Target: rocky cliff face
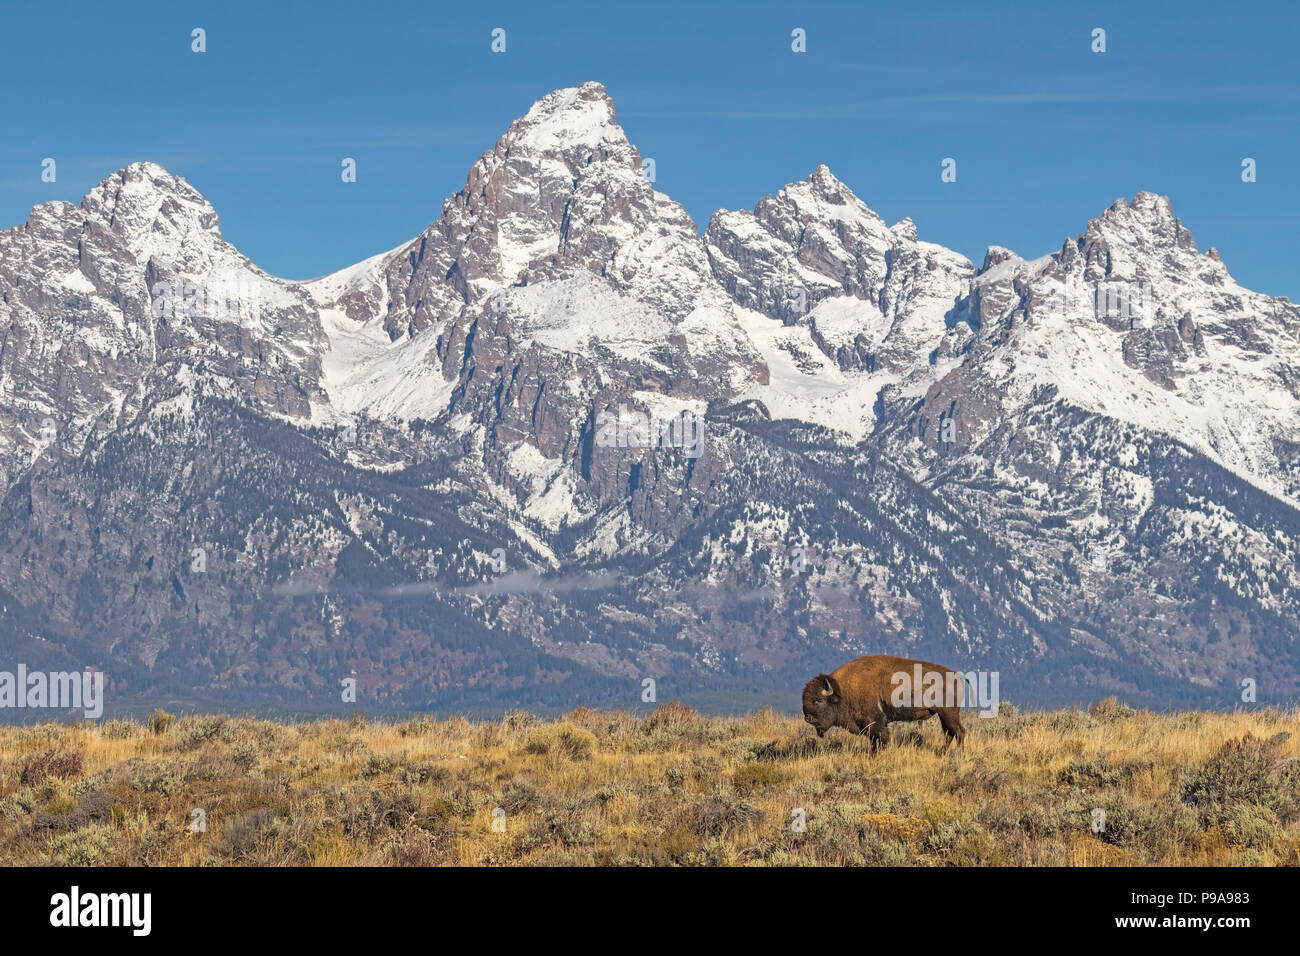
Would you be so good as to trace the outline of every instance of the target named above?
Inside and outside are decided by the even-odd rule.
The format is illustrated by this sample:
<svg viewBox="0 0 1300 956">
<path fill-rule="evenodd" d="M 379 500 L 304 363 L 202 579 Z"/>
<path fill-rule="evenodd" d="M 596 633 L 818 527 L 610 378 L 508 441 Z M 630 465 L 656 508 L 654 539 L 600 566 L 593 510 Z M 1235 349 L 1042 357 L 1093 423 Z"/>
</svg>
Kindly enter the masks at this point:
<svg viewBox="0 0 1300 956">
<path fill-rule="evenodd" d="M 791 325 L 805 324 L 818 348 L 845 370 L 893 370 L 905 375 L 924 364 L 944 337 L 950 314 L 976 270 L 966 258 L 936 245 L 919 242 L 915 225 L 907 218 L 890 228 L 825 167 L 820 165 L 809 178 L 761 201 L 752 214 L 721 211 L 712 217 L 706 239 L 714 274 L 738 305 L 758 311 Z"/>
<path fill-rule="evenodd" d="M 920 238 L 910 219 L 889 227 L 824 166 L 745 212 L 717 212 L 703 237 L 681 207 L 654 189 L 602 86 L 592 83 L 547 95 L 509 128 L 421 237 L 334 275 L 303 283 L 269 277 L 222 240 L 216 213 L 190 185 L 147 163 L 109 177 L 79 205 L 48 203 L 0 237 L 0 640 L 8 656 L 103 666 L 118 696 L 169 691 L 228 699 L 335 701 L 340 677 L 356 674 L 363 703 L 470 708 L 638 701 L 643 677 L 660 679 L 664 692 L 779 696 L 817 669 L 861 652 L 905 652 L 1001 671 L 1004 694 L 1023 701 L 1078 701 L 1120 691 L 1137 700 L 1233 705 L 1243 676 L 1277 699 L 1299 692 L 1300 440 L 1297 306 L 1239 288 L 1213 249 L 1202 255 L 1164 198 L 1148 193 L 1115 204 L 1057 252 L 1031 261 L 991 246 L 982 266 Z"/>
</svg>

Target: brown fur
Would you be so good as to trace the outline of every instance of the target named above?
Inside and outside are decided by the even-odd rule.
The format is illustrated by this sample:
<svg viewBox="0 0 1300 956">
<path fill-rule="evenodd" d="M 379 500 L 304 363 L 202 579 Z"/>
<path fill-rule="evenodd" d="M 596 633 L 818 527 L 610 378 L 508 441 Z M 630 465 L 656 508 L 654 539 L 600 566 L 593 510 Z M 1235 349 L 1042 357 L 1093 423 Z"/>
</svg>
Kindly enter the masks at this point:
<svg viewBox="0 0 1300 956">
<path fill-rule="evenodd" d="M 944 666 L 890 655 L 871 655 L 857 658 L 843 665 L 828 675 L 820 674 L 805 685 L 802 698 L 804 718 L 821 737 L 832 727 L 840 727 L 853 733 L 870 735 L 873 751 L 886 741 L 888 723 L 895 721 L 918 721 L 937 715 L 947 737 L 946 750 L 955 740 L 960 747 L 965 737 L 957 706 L 895 706 L 890 700 L 896 689 L 893 675 L 902 672 L 912 677 L 915 665 L 921 664 L 922 676 L 939 671 L 945 681 L 952 670 Z M 958 705 L 966 702 L 964 682 L 959 682 Z"/>
</svg>

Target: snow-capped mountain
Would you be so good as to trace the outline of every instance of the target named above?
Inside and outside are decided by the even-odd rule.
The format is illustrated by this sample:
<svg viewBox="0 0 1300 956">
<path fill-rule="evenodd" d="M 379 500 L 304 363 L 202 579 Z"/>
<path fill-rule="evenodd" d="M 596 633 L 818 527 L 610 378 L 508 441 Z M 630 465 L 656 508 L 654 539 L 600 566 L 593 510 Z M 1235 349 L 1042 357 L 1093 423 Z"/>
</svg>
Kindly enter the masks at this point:
<svg viewBox="0 0 1300 956">
<path fill-rule="evenodd" d="M 1056 253 L 1029 260 L 993 245 L 981 265 L 920 238 L 911 219 L 889 226 L 823 166 L 747 211 L 715 213 L 703 235 L 682 207 L 655 189 L 601 85 L 551 92 L 511 125 L 420 237 L 335 274 L 303 283 L 268 276 L 222 239 L 215 210 L 186 182 L 147 162 L 114 173 L 77 205 L 48 202 L 0 238 L 0 482 L 0 643 L 8 656 L 102 666 L 119 695 L 165 690 L 255 700 L 333 698 L 339 677 L 357 673 L 363 703 L 489 708 L 512 701 L 560 706 L 638 700 L 644 676 L 674 692 L 771 698 L 851 654 L 891 650 L 1002 671 L 1003 694 L 1022 701 L 1087 700 L 1118 690 L 1136 699 L 1233 704 L 1242 677 L 1276 701 L 1300 691 L 1300 307 L 1239 288 L 1213 249 L 1202 254 L 1163 196 L 1119 200 Z"/>
</svg>

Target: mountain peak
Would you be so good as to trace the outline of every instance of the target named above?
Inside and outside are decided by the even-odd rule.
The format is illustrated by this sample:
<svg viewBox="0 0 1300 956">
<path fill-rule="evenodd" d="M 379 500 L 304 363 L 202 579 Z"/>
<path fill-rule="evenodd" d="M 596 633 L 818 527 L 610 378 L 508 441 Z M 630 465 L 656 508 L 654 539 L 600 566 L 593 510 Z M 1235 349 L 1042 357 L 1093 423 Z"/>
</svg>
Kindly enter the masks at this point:
<svg viewBox="0 0 1300 956">
<path fill-rule="evenodd" d="M 1173 247 L 1195 254 L 1197 250 L 1192 235 L 1174 214 L 1169 198 L 1149 191 L 1140 191 L 1131 202 L 1119 198 L 1098 217 L 1090 221 L 1081 239 L 1081 249 L 1089 262 L 1094 262 L 1108 273 L 1118 261 L 1132 259 L 1151 247 Z M 1132 254 L 1118 255 L 1120 249 L 1130 249 Z M 1103 260 L 1113 263 L 1103 267 Z"/>
<path fill-rule="evenodd" d="M 1103 212 L 1098 221 L 1121 222 L 1132 224 L 1138 224 L 1161 231 L 1179 223 L 1173 212 L 1172 205 L 1168 197 L 1149 191 L 1139 191 L 1130 203 L 1121 197 Z"/>
<path fill-rule="evenodd" d="M 150 162 L 136 162 L 119 170 L 102 181 L 84 197 L 81 206 L 86 213 L 126 239 L 137 252 L 152 242 L 159 242 L 193 231 L 209 234 L 213 238 L 220 240 L 219 218 L 210 203 L 184 179 L 173 175 L 160 165 Z"/>
<path fill-rule="evenodd" d="M 982 267 L 979 270 L 981 274 L 986 273 L 997 265 L 1010 260 L 1017 260 L 1021 258 L 1012 250 L 1006 247 L 998 245 L 991 245 L 987 247 Z"/>
<path fill-rule="evenodd" d="M 158 193 L 172 195 L 187 201 L 201 203 L 211 208 L 201 194 L 183 178 L 174 175 L 161 165 L 148 161 L 138 161 L 120 169 L 104 179 L 91 191 L 91 195 L 104 192 L 133 194 Z"/>
<path fill-rule="evenodd" d="M 708 261 L 695 224 L 682 207 L 654 190 L 652 172 L 617 124 L 614 103 L 602 83 L 588 82 L 554 91 L 537 100 L 469 169 L 464 188 L 443 203 L 442 211 L 415 248 L 414 270 L 406 246 L 389 254 L 379 268 L 399 293 L 388 301 L 384 327 L 390 336 L 414 333 L 436 322 L 451 320 L 503 287 L 601 276 L 619 292 L 642 298 L 678 320 L 699 306 L 710 281 Z M 352 305 L 361 316 L 386 300 L 377 297 L 365 308 Z"/>
<path fill-rule="evenodd" d="M 823 200 L 835 205 L 841 205 L 857 200 L 851 189 L 836 177 L 827 165 L 819 164 L 814 170 L 803 182 L 811 187 L 812 194 Z"/>
<path fill-rule="evenodd" d="M 883 234 L 886 230 L 884 221 L 872 210 L 845 184 L 837 178 L 825 164 L 820 164 L 806 179 L 786 185 L 774 200 L 770 197 L 761 201 L 754 211 L 760 219 L 769 219 L 775 209 L 790 206 L 790 212 L 799 219 L 826 223 L 849 222 L 865 225 L 873 231 Z"/>
<path fill-rule="evenodd" d="M 913 220 L 909 217 L 905 217 L 890 227 L 890 231 L 895 235 L 904 238 L 913 242 L 917 241 L 918 235 L 916 226 Z"/>
<path fill-rule="evenodd" d="M 1154 211 L 1160 214 L 1172 216 L 1173 212 L 1171 203 L 1168 197 L 1149 191 L 1139 191 L 1130 205 L 1132 209 L 1140 211 Z"/>
<path fill-rule="evenodd" d="M 555 90 L 535 102 L 525 115 L 514 122 L 504 138 L 513 147 L 525 145 L 539 152 L 563 152 L 575 147 L 594 147 L 602 143 L 627 143 L 626 137 L 616 121 L 615 106 L 605 87 L 597 82 L 585 82 L 579 86 Z"/>
</svg>

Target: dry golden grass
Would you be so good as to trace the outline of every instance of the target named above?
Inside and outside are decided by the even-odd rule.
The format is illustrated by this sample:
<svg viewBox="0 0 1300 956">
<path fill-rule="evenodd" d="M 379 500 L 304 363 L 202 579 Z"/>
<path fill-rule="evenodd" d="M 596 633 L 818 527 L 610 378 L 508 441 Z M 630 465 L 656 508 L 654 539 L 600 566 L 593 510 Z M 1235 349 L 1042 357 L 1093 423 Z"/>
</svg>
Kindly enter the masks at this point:
<svg viewBox="0 0 1300 956">
<path fill-rule="evenodd" d="M 192 715 L 150 729 L 140 722 L 0 728 L 0 861 L 7 864 L 290 865 L 1297 865 L 1300 859 L 1300 715 L 1279 711 L 1155 714 L 1108 703 L 1092 711 L 1005 712 L 989 721 L 970 715 L 965 749 L 942 754 L 938 724 L 895 727 L 891 745 L 873 757 L 864 740 L 835 730 L 819 743 L 799 718 L 766 711 L 740 718 L 707 718 L 671 703 L 647 717 L 582 709 L 553 722 L 516 712 L 495 723 L 421 718 L 397 724 L 356 719 L 290 724 Z M 202 810 L 207 828 L 193 827 L 194 810 Z"/>
</svg>

